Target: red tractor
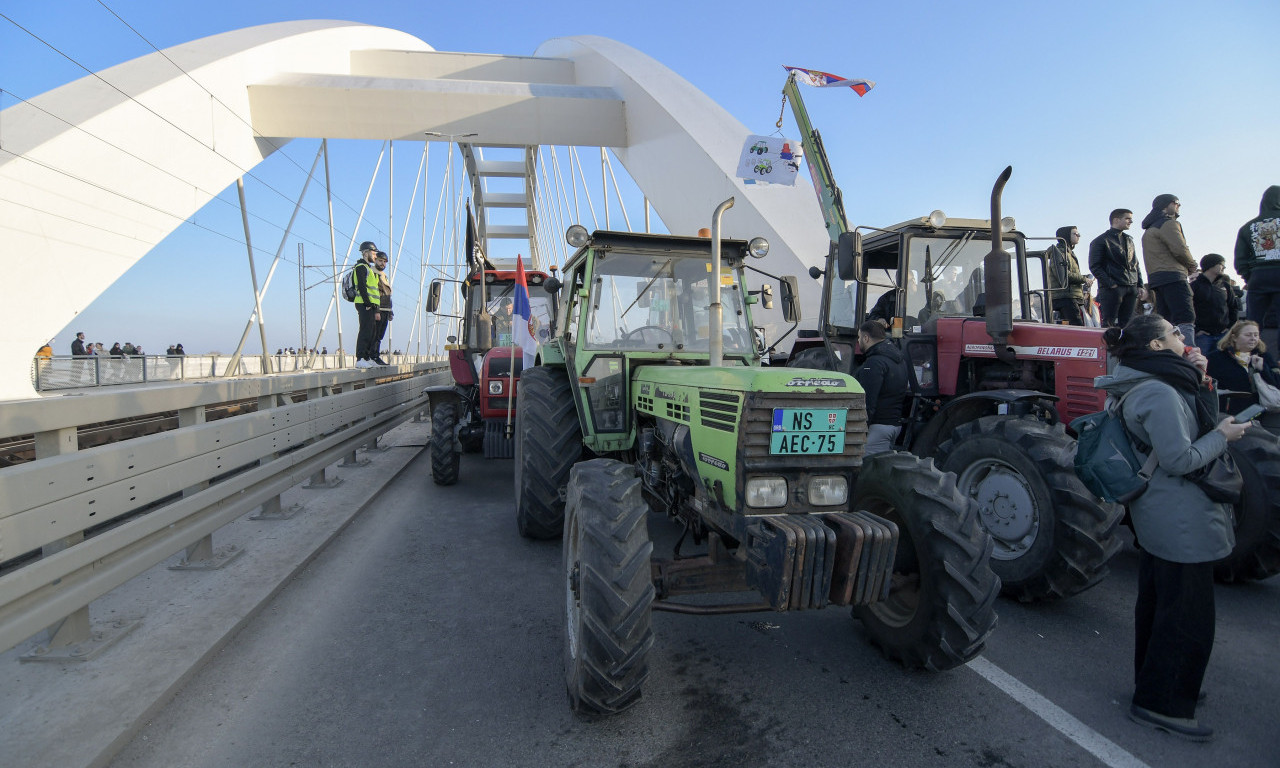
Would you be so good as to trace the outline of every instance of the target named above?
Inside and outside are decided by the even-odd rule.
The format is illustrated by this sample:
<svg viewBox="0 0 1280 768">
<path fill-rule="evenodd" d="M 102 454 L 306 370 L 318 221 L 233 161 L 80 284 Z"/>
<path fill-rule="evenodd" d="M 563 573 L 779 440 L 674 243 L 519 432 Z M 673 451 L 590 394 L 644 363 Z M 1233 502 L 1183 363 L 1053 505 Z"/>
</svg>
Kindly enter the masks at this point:
<svg viewBox="0 0 1280 768">
<path fill-rule="evenodd" d="M 458 481 L 461 452 L 483 452 L 485 458 L 512 458 L 515 452 L 512 437 L 517 384 L 524 358 L 519 347 L 513 345 L 512 329 L 516 271 L 497 269 L 486 261 L 463 282 L 433 280 L 428 297 L 427 313 L 439 313 L 444 282 L 459 283 L 463 307 L 461 315 L 447 315 L 461 320 L 460 337 L 450 334 L 447 347 L 453 384 L 427 389 L 432 421 L 431 444 L 432 478 L 437 485 L 452 485 Z M 548 295 L 540 289 L 548 274 L 538 271 L 525 271 L 531 312 L 530 326 L 535 339 L 546 340 L 553 309 Z"/>
</svg>

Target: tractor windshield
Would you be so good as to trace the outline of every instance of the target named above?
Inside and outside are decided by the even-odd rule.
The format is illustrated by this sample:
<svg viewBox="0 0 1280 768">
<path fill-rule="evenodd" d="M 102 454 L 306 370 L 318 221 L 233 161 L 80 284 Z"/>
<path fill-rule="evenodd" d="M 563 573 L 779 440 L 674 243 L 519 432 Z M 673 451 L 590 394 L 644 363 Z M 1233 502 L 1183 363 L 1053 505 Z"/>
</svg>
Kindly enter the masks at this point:
<svg viewBox="0 0 1280 768">
<path fill-rule="evenodd" d="M 706 255 L 688 256 L 629 252 L 616 250 L 597 261 L 591 287 L 589 315 L 585 338 L 589 348 L 709 352 L 709 318 L 711 266 Z M 753 353 L 752 338 L 736 270 L 722 270 L 721 300 L 723 307 L 724 353 Z"/>
<path fill-rule="evenodd" d="M 490 346 L 510 346 L 513 342 L 512 331 L 515 291 L 515 281 L 499 281 L 488 283 L 485 287 L 485 303 L 488 313 L 492 317 Z M 553 310 L 550 297 L 540 288 L 529 289 L 529 299 L 531 314 L 529 322 L 533 337 L 541 344 L 549 339 L 550 320 Z M 477 339 L 477 333 L 475 325 L 476 313 L 473 312 L 469 318 L 469 339 Z M 476 298 L 480 297 L 477 291 Z"/>
</svg>

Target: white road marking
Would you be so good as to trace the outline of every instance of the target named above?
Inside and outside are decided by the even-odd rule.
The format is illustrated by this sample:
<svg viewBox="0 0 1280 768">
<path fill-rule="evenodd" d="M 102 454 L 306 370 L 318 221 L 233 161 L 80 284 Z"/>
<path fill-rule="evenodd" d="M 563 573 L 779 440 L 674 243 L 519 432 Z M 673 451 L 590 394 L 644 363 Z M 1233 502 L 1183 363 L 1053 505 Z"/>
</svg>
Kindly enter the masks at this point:
<svg viewBox="0 0 1280 768">
<path fill-rule="evenodd" d="M 1049 725 L 1077 744 L 1111 768 L 1149 768 L 1151 767 L 1123 749 L 986 659 L 980 657 L 968 663 L 968 667 L 1036 715 Z"/>
</svg>

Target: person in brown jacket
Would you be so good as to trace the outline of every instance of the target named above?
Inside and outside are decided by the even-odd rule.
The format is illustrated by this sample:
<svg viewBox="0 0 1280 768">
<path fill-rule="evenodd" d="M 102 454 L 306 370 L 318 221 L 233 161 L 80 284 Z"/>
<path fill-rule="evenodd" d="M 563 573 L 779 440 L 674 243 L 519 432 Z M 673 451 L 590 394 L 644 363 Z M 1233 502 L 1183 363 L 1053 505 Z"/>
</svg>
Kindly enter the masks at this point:
<svg viewBox="0 0 1280 768">
<path fill-rule="evenodd" d="M 1179 221 L 1180 201 L 1173 194 L 1161 194 L 1153 200 L 1152 211 L 1141 221 L 1144 232 L 1142 239 L 1143 257 L 1148 277 L 1148 288 L 1156 293 L 1155 312 L 1179 328 L 1187 339 L 1194 339 L 1195 327 L 1195 313 L 1189 276 L 1198 269 L 1198 264 L 1187 244 Z"/>
</svg>

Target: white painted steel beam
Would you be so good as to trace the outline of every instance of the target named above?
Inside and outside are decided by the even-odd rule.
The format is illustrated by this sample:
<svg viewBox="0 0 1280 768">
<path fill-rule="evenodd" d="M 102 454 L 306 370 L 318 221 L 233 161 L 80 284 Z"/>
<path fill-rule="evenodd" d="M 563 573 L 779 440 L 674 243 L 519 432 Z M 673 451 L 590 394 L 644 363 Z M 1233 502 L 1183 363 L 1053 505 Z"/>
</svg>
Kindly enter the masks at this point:
<svg viewBox="0 0 1280 768">
<path fill-rule="evenodd" d="M 450 80 L 424 80 L 302 74 L 284 74 L 248 88 L 255 129 L 267 136 L 314 137 L 365 139 L 421 140 L 427 130 L 448 135 L 477 134 L 472 143 L 519 143 L 615 146 L 626 144 L 622 102 L 610 88 L 543 84 Z"/>
</svg>

